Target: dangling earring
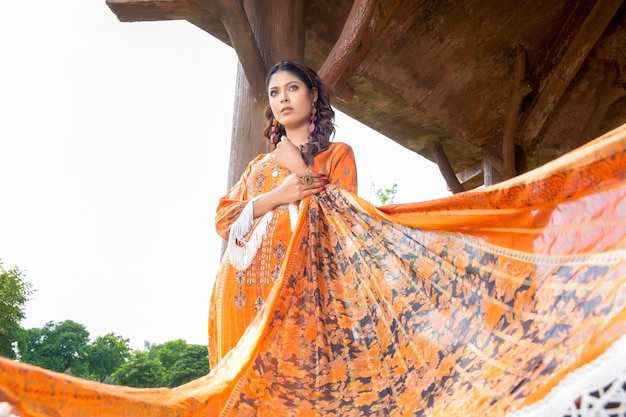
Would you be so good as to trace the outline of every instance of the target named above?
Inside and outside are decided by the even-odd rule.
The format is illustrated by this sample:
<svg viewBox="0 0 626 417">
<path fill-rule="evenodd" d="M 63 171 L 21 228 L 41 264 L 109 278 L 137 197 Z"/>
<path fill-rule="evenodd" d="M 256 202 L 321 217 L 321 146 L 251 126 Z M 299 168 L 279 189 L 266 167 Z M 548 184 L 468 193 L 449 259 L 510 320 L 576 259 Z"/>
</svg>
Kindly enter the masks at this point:
<svg viewBox="0 0 626 417">
<path fill-rule="evenodd" d="M 309 132 L 312 133 L 314 132 L 316 126 L 315 122 L 317 121 L 317 117 L 316 115 L 317 111 L 315 105 L 317 103 L 313 102 L 312 105 L 312 112 L 310 117 Z"/>
<path fill-rule="evenodd" d="M 276 146 L 279 141 L 278 132 L 278 124 L 277 120 L 273 117 L 272 126 L 270 130 L 271 131 L 270 138 L 273 145 Z"/>
</svg>

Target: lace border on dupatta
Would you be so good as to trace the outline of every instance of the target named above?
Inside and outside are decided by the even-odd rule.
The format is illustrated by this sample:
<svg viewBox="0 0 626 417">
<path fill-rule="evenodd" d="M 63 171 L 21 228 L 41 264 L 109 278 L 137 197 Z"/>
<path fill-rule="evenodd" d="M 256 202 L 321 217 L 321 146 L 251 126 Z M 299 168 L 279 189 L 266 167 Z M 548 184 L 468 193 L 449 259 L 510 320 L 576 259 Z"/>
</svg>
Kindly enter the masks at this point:
<svg viewBox="0 0 626 417">
<path fill-rule="evenodd" d="M 626 335 L 623 335 L 604 353 L 593 361 L 566 376 L 544 399 L 537 403 L 526 407 L 507 415 L 507 417 L 605 417 L 626 416 Z"/>
<path fill-rule="evenodd" d="M 0 417 L 19 417 L 19 415 L 14 413 L 14 411 L 12 407 L 6 402 L 0 402 Z"/>
</svg>

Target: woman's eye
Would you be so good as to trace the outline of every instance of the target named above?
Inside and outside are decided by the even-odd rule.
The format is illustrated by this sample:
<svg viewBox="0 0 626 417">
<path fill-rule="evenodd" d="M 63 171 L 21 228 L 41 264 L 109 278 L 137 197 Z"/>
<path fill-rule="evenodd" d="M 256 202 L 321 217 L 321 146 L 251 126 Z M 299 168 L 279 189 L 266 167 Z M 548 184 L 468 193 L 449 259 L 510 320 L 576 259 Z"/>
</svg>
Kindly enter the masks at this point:
<svg viewBox="0 0 626 417">
<path fill-rule="evenodd" d="M 298 86 L 296 85 L 291 85 L 289 89 L 291 91 L 296 91 L 298 88 Z"/>
<path fill-rule="evenodd" d="M 270 91 L 269 94 L 270 97 L 273 97 L 277 95 L 277 91 Z"/>
</svg>

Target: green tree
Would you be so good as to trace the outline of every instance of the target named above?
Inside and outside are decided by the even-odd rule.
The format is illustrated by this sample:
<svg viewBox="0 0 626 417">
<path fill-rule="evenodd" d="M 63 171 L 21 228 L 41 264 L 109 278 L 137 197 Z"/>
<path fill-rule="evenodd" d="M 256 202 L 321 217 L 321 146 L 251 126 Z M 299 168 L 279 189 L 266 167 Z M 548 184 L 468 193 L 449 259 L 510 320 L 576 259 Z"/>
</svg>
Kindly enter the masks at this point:
<svg viewBox="0 0 626 417">
<path fill-rule="evenodd" d="M 43 328 L 35 328 L 27 330 L 27 346 L 25 351 L 20 351 L 22 361 L 58 372 L 71 373 L 78 376 L 84 376 L 85 355 L 89 340 L 89 334 L 84 325 L 68 320 L 61 322 L 55 323 L 51 321 L 45 324 Z"/>
<path fill-rule="evenodd" d="M 152 359 L 156 359 L 157 357 L 157 353 L 160 348 L 162 345 L 150 342 L 151 341 L 147 340 L 145 341 L 144 342 L 144 351 L 148 353 L 150 358 Z"/>
<path fill-rule="evenodd" d="M 180 359 L 185 353 L 188 347 L 188 345 L 186 341 L 182 339 L 176 339 L 176 340 L 165 342 L 164 344 L 156 346 L 155 353 L 156 351 L 156 357 L 161 363 L 164 367 L 167 370 L 171 369 L 176 361 Z"/>
<path fill-rule="evenodd" d="M 135 351 L 132 355 L 130 359 L 111 375 L 111 379 L 117 384 L 122 385 L 141 388 L 155 388 L 164 386 L 164 368 L 160 361 L 155 358 L 150 358 L 149 352 L 141 351 Z"/>
<path fill-rule="evenodd" d="M 387 188 L 379 188 L 375 190 L 375 195 L 380 204 L 380 205 L 384 205 L 391 204 L 394 202 L 397 191 L 397 183 L 394 183 L 391 187 Z M 372 181 L 371 185 L 371 189 L 375 189 L 375 185 Z"/>
<path fill-rule="evenodd" d="M 206 346 L 190 344 L 187 347 L 183 355 L 178 358 L 167 371 L 166 380 L 166 385 L 171 388 L 181 385 L 208 374 L 209 370 L 208 350 Z"/>
<path fill-rule="evenodd" d="M 24 273 L 16 267 L 6 270 L 0 259 L 0 355 L 16 360 L 16 346 L 20 349 L 25 350 L 26 332 L 21 325 L 21 320 L 25 318 L 25 304 L 30 298 L 35 291 L 30 283 L 24 280 Z"/>
<path fill-rule="evenodd" d="M 209 373 L 208 350 L 206 346 L 189 344 L 184 339 L 178 339 L 159 345 L 145 342 L 143 351 L 135 351 L 129 360 L 120 366 L 120 368 L 111 375 L 111 379 L 118 384 L 136 387 L 175 387 L 183 384 L 205 375 Z"/>
<path fill-rule="evenodd" d="M 209 370 L 208 357 L 208 350 L 206 346 L 188 344 L 184 339 L 176 339 L 178 340 L 169 341 L 156 348 L 156 357 L 160 361 L 164 368 L 164 382 L 166 386 L 170 388 L 181 385 L 194 379 L 207 374 Z"/>
<path fill-rule="evenodd" d="M 130 356 L 131 350 L 129 346 L 129 339 L 125 339 L 121 336 L 111 333 L 97 337 L 94 342 L 87 346 L 85 352 L 85 365 L 87 374 L 100 382 L 103 382 L 122 366 Z"/>
</svg>

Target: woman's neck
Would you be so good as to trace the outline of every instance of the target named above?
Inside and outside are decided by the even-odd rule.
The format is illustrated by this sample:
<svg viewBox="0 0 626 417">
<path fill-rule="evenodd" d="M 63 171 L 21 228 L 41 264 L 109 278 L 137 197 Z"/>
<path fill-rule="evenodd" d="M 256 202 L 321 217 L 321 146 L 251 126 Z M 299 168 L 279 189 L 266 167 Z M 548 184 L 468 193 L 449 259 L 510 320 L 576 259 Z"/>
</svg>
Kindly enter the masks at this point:
<svg viewBox="0 0 626 417">
<path fill-rule="evenodd" d="M 304 145 L 302 144 L 308 143 L 308 138 L 310 134 L 308 129 L 308 125 L 304 125 L 303 127 L 295 129 L 286 129 L 286 135 L 294 145 L 299 146 Z"/>
</svg>

